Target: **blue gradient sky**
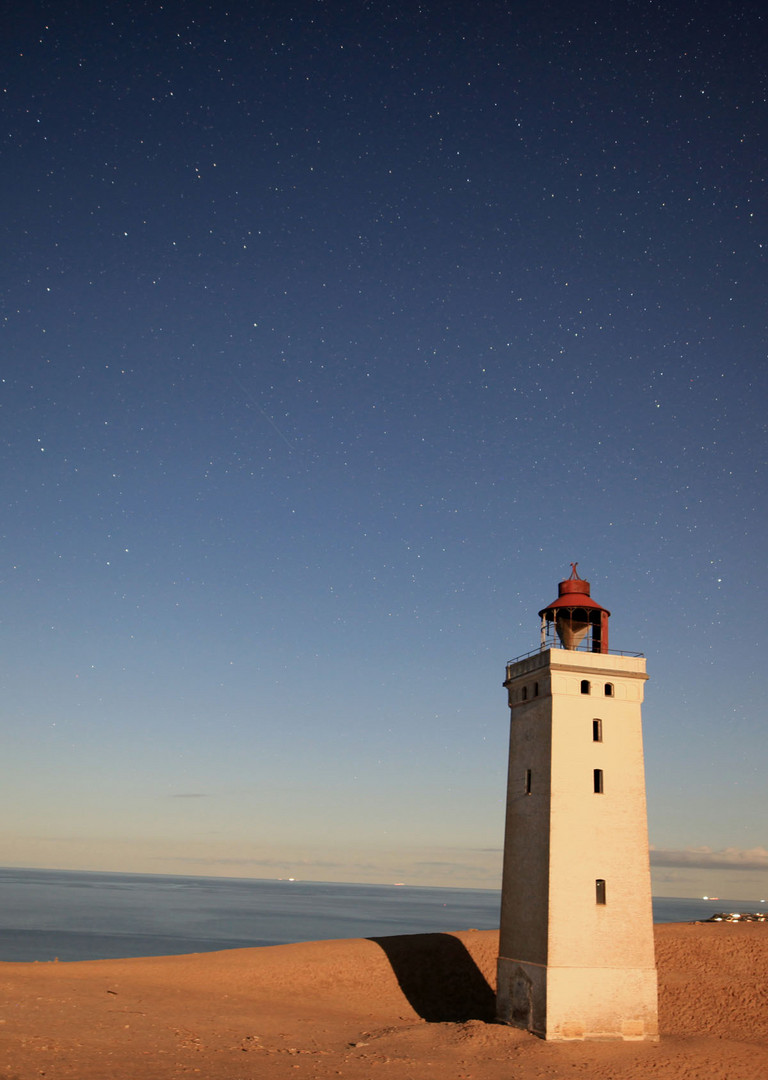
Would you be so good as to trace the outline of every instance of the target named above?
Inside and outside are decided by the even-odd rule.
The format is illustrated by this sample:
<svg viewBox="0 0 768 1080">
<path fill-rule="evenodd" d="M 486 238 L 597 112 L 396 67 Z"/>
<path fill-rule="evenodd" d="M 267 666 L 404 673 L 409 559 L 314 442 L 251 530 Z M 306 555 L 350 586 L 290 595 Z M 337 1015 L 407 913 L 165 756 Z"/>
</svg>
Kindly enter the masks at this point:
<svg viewBox="0 0 768 1080">
<path fill-rule="evenodd" d="M 0 400 L 3 518 L 0 534 L 3 728 L 0 864 L 498 887 L 509 717 L 502 685 L 506 660 L 538 644 L 537 609 L 552 600 L 573 559 L 611 615 L 611 645 L 647 654 L 646 759 L 656 893 L 761 896 L 768 892 L 765 570 L 766 504 L 766 25 L 761 4 L 231 4 L 125 3 L 82 13 L 53 2 L 20 10 L 4 30 Z"/>
</svg>

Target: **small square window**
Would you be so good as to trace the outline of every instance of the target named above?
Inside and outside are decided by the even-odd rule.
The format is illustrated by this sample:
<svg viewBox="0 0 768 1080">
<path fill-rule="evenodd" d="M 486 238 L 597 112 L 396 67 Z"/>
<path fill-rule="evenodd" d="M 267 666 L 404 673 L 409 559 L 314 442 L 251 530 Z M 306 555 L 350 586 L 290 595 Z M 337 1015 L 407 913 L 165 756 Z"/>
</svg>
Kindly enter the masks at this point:
<svg viewBox="0 0 768 1080">
<path fill-rule="evenodd" d="M 590 686 L 590 682 L 587 680 L 582 680 L 581 683 L 581 691 L 580 689 L 581 694 L 590 694 L 591 690 Z"/>
<path fill-rule="evenodd" d="M 614 689 L 613 684 L 609 683 L 604 683 L 604 692 L 605 696 L 610 697 L 614 696 Z"/>
</svg>

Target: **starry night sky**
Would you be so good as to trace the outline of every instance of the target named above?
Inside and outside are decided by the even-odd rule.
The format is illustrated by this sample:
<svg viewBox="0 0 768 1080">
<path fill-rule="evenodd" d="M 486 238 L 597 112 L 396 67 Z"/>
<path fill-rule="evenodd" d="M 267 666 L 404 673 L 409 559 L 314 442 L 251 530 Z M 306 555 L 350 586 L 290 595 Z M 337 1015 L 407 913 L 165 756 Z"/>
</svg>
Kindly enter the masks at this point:
<svg viewBox="0 0 768 1080">
<path fill-rule="evenodd" d="M 4 723 L 0 864 L 498 887 L 509 717 L 502 685 L 506 660 L 538 646 L 538 615 L 576 559 L 598 602 L 611 609 L 611 646 L 646 653 L 650 678 L 644 711 L 650 825 L 656 893 L 761 896 L 768 892 L 766 673 L 766 21 L 761 3 L 652 3 L 131 3 L 21 7 L 2 32 L 2 104 L 0 670 Z"/>
</svg>

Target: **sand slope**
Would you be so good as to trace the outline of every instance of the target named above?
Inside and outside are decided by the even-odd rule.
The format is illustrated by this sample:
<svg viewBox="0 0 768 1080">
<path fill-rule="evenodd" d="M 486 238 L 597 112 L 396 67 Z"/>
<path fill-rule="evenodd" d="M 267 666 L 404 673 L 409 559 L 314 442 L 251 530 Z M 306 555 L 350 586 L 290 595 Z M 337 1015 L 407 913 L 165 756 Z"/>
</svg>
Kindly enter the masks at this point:
<svg viewBox="0 0 768 1080">
<path fill-rule="evenodd" d="M 596 1080 L 766 1080 L 768 1076 L 768 924 L 681 924 L 656 926 L 662 1041 L 657 1044 L 552 1044 L 492 1023 L 497 933 L 486 931 L 325 942 L 175 957 L 59 964 L 0 964 L 0 1080 L 108 1080 L 154 1080 L 191 1075 L 217 1080 L 294 1077 L 412 1080 L 539 1080 L 583 1077 Z"/>
</svg>

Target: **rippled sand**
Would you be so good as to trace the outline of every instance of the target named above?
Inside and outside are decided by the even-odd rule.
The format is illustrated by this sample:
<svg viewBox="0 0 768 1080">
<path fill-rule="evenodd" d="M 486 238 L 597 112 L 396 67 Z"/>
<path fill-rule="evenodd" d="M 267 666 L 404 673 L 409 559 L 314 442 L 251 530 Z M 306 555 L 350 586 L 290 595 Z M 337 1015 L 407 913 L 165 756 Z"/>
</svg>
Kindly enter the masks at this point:
<svg viewBox="0 0 768 1080">
<path fill-rule="evenodd" d="M 191 1075 L 213 1080 L 288 1077 L 413 1080 L 547 1080 L 584 1077 L 593 1080 L 765 1080 L 768 1075 L 768 924 L 668 924 L 655 927 L 659 973 L 661 1041 L 656 1044 L 593 1043 L 553 1044 L 493 1023 L 493 986 L 498 934 L 490 931 L 333 941 L 162 958 L 35 964 L 0 963 L 0 1079 L 154 1080 Z"/>
</svg>

